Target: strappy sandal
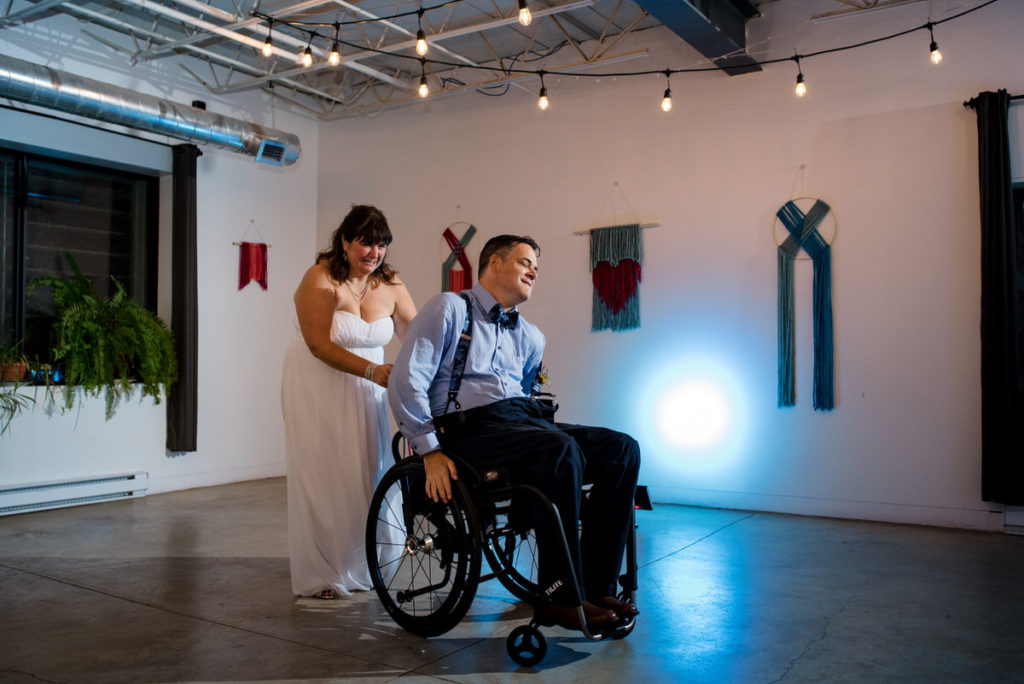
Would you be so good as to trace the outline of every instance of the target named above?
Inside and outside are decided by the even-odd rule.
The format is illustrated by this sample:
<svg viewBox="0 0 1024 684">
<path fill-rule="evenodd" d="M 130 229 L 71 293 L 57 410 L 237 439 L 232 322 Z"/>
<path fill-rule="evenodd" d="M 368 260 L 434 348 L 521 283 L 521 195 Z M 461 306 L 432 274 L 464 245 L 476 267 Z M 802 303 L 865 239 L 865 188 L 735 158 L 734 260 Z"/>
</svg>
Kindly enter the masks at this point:
<svg viewBox="0 0 1024 684">
<path fill-rule="evenodd" d="M 332 589 L 326 589 L 312 595 L 313 598 L 325 600 L 333 600 L 337 598 L 337 593 Z"/>
</svg>

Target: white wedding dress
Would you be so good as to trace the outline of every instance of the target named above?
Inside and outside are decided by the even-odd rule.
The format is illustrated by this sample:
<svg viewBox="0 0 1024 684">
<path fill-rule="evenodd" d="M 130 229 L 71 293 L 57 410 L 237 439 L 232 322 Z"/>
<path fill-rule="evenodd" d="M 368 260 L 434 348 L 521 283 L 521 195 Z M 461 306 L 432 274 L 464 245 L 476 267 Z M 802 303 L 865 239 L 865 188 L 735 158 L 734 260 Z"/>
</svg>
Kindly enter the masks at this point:
<svg viewBox="0 0 1024 684">
<path fill-rule="evenodd" d="M 372 588 L 365 555 L 365 526 L 370 501 L 377 481 L 393 462 L 389 449 L 390 429 L 384 388 L 362 378 L 336 370 L 313 357 L 297 329 L 285 355 L 282 383 L 282 407 L 285 422 L 287 469 L 288 538 L 292 588 L 296 595 L 309 596 L 329 588 L 342 595 Z M 374 363 L 383 363 L 383 347 L 394 334 L 393 320 L 388 316 L 369 323 L 351 312 L 336 311 L 331 332 L 332 341 Z"/>
</svg>

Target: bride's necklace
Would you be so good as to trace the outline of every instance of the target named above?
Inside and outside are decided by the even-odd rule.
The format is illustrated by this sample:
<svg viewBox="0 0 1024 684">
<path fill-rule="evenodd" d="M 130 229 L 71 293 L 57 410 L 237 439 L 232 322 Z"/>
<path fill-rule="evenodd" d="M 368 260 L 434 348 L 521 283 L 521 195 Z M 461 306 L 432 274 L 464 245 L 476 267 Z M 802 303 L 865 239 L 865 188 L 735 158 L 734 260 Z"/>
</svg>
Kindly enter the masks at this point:
<svg viewBox="0 0 1024 684">
<path fill-rule="evenodd" d="M 362 289 L 363 290 L 357 292 L 348 279 L 345 280 L 345 284 L 358 304 L 360 304 L 366 295 L 368 291 L 370 284 L 369 278 L 368 277 Z"/>
</svg>

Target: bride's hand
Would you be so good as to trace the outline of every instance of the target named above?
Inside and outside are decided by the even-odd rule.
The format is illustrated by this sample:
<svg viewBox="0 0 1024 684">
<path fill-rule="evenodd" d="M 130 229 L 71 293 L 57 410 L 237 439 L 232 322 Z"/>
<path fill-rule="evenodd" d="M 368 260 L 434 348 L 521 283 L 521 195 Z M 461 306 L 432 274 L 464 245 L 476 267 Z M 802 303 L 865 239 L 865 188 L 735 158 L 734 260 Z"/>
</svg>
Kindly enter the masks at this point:
<svg viewBox="0 0 1024 684">
<path fill-rule="evenodd" d="M 394 364 L 383 364 L 379 365 L 373 370 L 372 381 L 381 386 L 386 388 L 388 385 L 389 378 Z"/>
</svg>

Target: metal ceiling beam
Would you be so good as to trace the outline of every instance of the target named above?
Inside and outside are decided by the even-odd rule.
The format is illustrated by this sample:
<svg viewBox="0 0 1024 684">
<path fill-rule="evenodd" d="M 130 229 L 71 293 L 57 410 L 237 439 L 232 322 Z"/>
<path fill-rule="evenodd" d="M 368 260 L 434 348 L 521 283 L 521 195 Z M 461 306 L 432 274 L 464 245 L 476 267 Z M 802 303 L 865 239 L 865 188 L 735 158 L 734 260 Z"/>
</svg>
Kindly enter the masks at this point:
<svg viewBox="0 0 1024 684">
<path fill-rule="evenodd" d="M 41 2 L 15 13 L 6 15 L 0 19 L 0 27 L 12 25 L 23 21 L 37 15 L 42 14 L 51 9 L 62 4 L 67 0 L 41 0 Z"/>
<path fill-rule="evenodd" d="M 147 60 L 168 55 L 178 49 L 211 38 L 209 34 L 202 33 L 138 53 L 135 58 Z M 267 15 L 275 18 L 301 12 L 311 8 L 328 4 L 331 0 L 309 0 L 269 13 Z M 236 30 L 252 26 L 265 24 L 265 20 L 259 17 L 250 17 L 243 20 L 237 20 L 223 27 L 227 29 Z M 260 34 L 264 31 L 260 30 L 254 33 Z"/>
<path fill-rule="evenodd" d="M 404 88 L 408 86 L 402 81 L 371 67 L 356 63 L 344 64 L 348 68 L 359 71 L 364 74 L 395 86 Z M 325 58 L 328 53 L 307 41 L 284 34 L 279 33 L 279 40 L 301 49 L 309 46 L 312 52 Z M 202 12 L 210 6 L 200 0 L 175 0 L 179 3 Z M 229 12 L 213 8 L 212 14 L 221 19 L 230 22 L 237 22 L 239 17 Z M 302 67 L 280 73 L 285 77 L 299 75 L 309 70 L 305 67 Z M 308 3 L 310 7 L 326 4 L 318 1 L 314 3 Z M 257 41 L 261 48 L 264 43 Z"/>
<path fill-rule="evenodd" d="M 519 23 L 518 16 L 492 20 L 484 23 L 451 29 L 432 36 L 427 36 L 428 42 L 435 40 L 444 40 L 468 34 L 481 32 L 500 27 Z M 530 12 L 535 19 L 588 7 L 594 4 L 594 0 L 578 0 L 566 4 Z"/>
<path fill-rule="evenodd" d="M 106 26 L 111 29 L 147 38 L 153 40 L 171 40 L 167 36 L 141 28 L 130 23 L 66 1 L 61 10 Z M 219 63 L 225 66 L 253 74 L 263 73 L 262 71 L 245 63 L 226 57 L 205 49 L 194 46 L 186 46 L 185 49 L 195 53 L 208 61 Z M 291 89 L 315 98 L 344 105 L 344 100 L 319 89 L 288 79 L 282 78 L 278 82 Z M 207 83 L 202 84 L 214 93 Z"/>
<path fill-rule="evenodd" d="M 251 37 L 168 7 L 163 6 L 149 0 L 121 0 L 128 4 L 187 23 L 248 46 L 256 50 L 262 50 L 263 42 Z M 399 87 L 409 87 L 405 83 L 370 67 L 356 63 L 346 64 L 347 68 L 355 69 L 375 78 L 391 83 Z M 297 61 L 299 54 L 286 51 L 274 45 L 273 50 L 274 54 L 292 61 Z M 279 42 L 287 43 L 298 47 L 307 45 L 303 40 L 286 35 L 280 35 Z M 182 0 L 182 4 L 189 4 L 188 0 Z M 292 71 L 287 74 L 292 75 L 298 72 Z M 214 13 L 223 11 L 218 10 Z"/>
<path fill-rule="evenodd" d="M 127 4 L 189 24 L 251 47 L 256 50 L 262 50 L 263 42 L 186 13 L 165 6 L 151 0 L 120 0 Z M 273 52 L 277 55 L 295 61 L 299 56 L 295 53 L 288 52 L 274 45 Z"/>
<path fill-rule="evenodd" d="M 820 22 L 833 19 L 893 8 L 898 6 L 920 2 L 924 0 L 863 0 L 851 2 L 846 2 L 840 0 L 840 4 L 848 5 L 846 9 L 839 9 L 811 16 L 811 21 L 816 22 Z"/>
<path fill-rule="evenodd" d="M 747 0 L 637 0 L 637 4 L 730 75 L 735 75 L 761 70 L 760 65 L 746 53 L 746 20 L 758 14 L 757 9 Z"/>
<path fill-rule="evenodd" d="M 429 45 L 471 66 L 478 66 L 474 61 L 434 43 L 469 34 L 478 33 L 500 27 L 519 23 L 517 14 L 516 16 L 499 19 L 452 29 L 426 36 Z M 337 4 L 383 24 L 404 35 L 411 36 L 412 40 L 403 41 L 389 45 L 382 49 L 388 52 L 395 52 L 416 46 L 415 33 L 386 20 L 381 20 L 373 14 L 344 0 L 331 0 Z M 592 5 L 595 0 L 578 0 L 566 4 L 532 12 L 534 19 L 575 10 Z M 342 57 L 343 62 L 361 59 L 376 55 L 372 51 Z"/>
</svg>

